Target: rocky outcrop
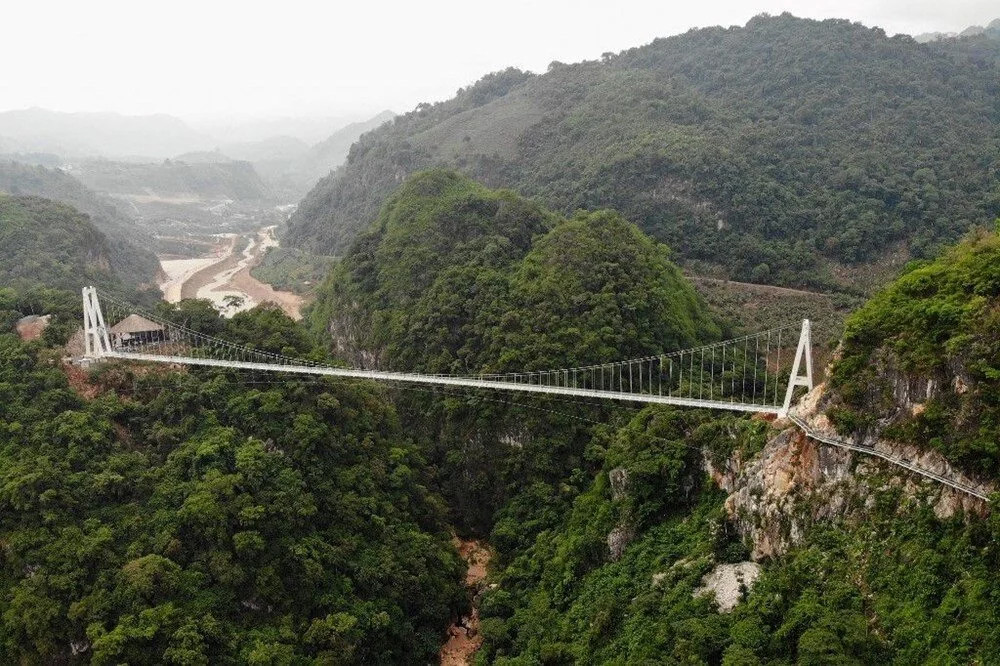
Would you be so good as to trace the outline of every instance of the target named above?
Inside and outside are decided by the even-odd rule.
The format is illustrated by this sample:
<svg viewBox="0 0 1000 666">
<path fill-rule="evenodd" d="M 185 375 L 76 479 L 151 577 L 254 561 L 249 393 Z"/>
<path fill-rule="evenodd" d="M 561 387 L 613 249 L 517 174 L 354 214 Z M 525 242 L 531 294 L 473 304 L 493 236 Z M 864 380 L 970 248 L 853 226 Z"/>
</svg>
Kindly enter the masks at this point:
<svg viewBox="0 0 1000 666">
<path fill-rule="evenodd" d="M 938 517 L 951 517 L 959 512 L 981 513 L 986 510 L 985 502 L 961 491 L 910 472 L 880 458 L 816 442 L 789 421 L 777 421 L 776 432 L 759 454 L 745 462 L 734 456 L 722 466 L 707 464 L 709 473 L 718 485 L 731 493 L 725 505 L 731 520 L 751 546 L 751 560 L 760 560 L 780 555 L 799 540 L 808 527 L 818 521 L 835 521 L 860 516 L 874 504 L 874 492 L 897 486 L 907 498 L 932 504 Z M 858 443 L 911 463 L 947 478 L 989 493 L 996 490 L 996 485 L 972 478 L 953 467 L 938 453 L 903 444 L 869 437 Z M 802 400 L 795 413 L 813 430 L 835 439 L 841 439 L 824 413 L 826 400 L 822 384 Z"/>
<path fill-rule="evenodd" d="M 905 461 L 919 468 L 986 495 L 997 491 L 997 484 L 971 475 L 953 466 L 940 452 L 885 438 L 877 431 L 864 433 L 855 437 L 852 443 L 870 449 L 895 459 Z M 804 397 L 794 412 L 801 419 L 814 431 L 822 435 L 836 439 L 846 439 L 836 431 L 826 414 L 832 400 L 824 386 L 820 385 Z M 910 482 L 916 482 L 937 492 L 938 497 L 935 503 L 935 510 L 939 517 L 950 517 L 960 510 L 967 512 L 982 512 L 986 509 L 985 502 L 960 490 L 928 480 L 912 478 Z M 897 397 L 896 410 L 912 414 L 919 412 L 927 400 L 940 390 L 940 384 L 933 379 L 920 380 L 915 383 L 921 385 L 920 392 L 914 393 L 914 381 L 904 381 L 901 374 L 894 393 Z M 961 382 L 965 371 L 960 368 L 953 368 L 953 382 Z M 861 461 L 865 465 L 879 464 L 871 458 Z"/>
<path fill-rule="evenodd" d="M 612 501 L 617 501 L 625 497 L 628 491 L 629 485 L 629 475 L 627 469 L 619 467 L 611 470 L 608 474 Z"/>
<path fill-rule="evenodd" d="M 381 357 L 380 351 L 374 351 L 365 346 L 361 341 L 366 338 L 370 329 L 364 322 L 359 322 L 357 315 L 360 310 L 358 304 L 354 302 L 353 307 L 334 313 L 331 317 L 327 327 L 327 331 L 331 339 L 331 348 L 335 355 L 348 361 L 356 368 L 380 369 Z"/>
<path fill-rule="evenodd" d="M 701 587 L 695 589 L 693 593 L 694 597 L 709 595 L 713 596 L 720 612 L 728 614 L 742 600 L 744 593 L 749 591 L 760 576 L 761 568 L 759 564 L 749 561 L 732 564 L 719 564 L 710 572 L 703 577 Z"/>
<path fill-rule="evenodd" d="M 738 529 L 751 544 L 751 559 L 758 560 L 779 555 L 796 542 L 809 524 L 816 520 L 835 519 L 843 514 L 849 492 L 857 489 L 850 474 L 851 452 L 824 446 L 807 438 L 795 428 L 785 428 L 770 440 L 762 452 L 742 469 L 725 504 L 727 512 Z"/>
<path fill-rule="evenodd" d="M 607 536 L 607 542 L 610 561 L 617 561 L 624 553 L 629 544 L 635 539 L 635 531 L 633 527 L 625 523 L 622 523 L 613 528 Z"/>
</svg>

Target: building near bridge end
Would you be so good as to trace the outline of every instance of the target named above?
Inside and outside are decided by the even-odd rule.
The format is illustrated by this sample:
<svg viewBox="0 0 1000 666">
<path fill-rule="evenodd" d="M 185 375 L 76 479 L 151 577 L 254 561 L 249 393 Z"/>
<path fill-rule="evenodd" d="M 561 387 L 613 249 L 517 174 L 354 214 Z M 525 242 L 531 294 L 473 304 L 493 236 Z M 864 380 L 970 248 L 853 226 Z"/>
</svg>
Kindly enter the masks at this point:
<svg viewBox="0 0 1000 666">
<path fill-rule="evenodd" d="M 165 328 L 161 325 L 137 314 L 131 314 L 110 328 L 112 348 L 123 348 L 165 341 L 167 338 Z"/>
</svg>

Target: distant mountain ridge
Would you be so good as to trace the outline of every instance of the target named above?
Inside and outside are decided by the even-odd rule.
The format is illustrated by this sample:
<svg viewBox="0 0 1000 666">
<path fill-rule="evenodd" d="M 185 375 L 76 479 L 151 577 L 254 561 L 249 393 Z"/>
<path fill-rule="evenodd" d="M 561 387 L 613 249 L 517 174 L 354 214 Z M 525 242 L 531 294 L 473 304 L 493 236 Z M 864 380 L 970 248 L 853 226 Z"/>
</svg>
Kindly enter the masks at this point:
<svg viewBox="0 0 1000 666">
<path fill-rule="evenodd" d="M 950 32 L 932 32 L 922 33 L 912 36 L 918 43 L 926 43 L 940 40 L 975 36 L 984 34 L 989 37 L 1000 39 L 1000 18 L 992 21 L 985 26 L 970 26 L 958 33 Z"/>
<path fill-rule="evenodd" d="M 84 184 L 97 191 L 117 195 L 137 196 L 163 198 L 226 199 L 249 201 L 269 201 L 273 193 L 248 161 L 205 161 L 198 152 L 194 161 L 166 160 L 156 163 L 136 163 L 93 160 L 83 162 L 74 168 L 74 173 Z"/>
<path fill-rule="evenodd" d="M 325 254 L 343 254 L 377 214 L 382 203 L 409 173 L 437 165 L 455 167 L 491 187 L 510 187 L 564 214 L 580 208 L 613 208 L 668 245 L 688 267 L 749 281 L 855 289 L 883 283 L 888 273 L 911 257 L 929 255 L 976 223 L 990 222 L 1000 211 L 995 174 L 1000 167 L 1000 139 L 996 132 L 1000 43 L 984 39 L 971 50 L 963 39 L 926 45 L 843 20 L 807 21 L 787 15 L 757 17 L 743 27 L 694 30 L 593 61 L 569 65 L 554 62 L 543 75 L 511 70 L 490 74 L 445 102 L 422 106 L 367 134 L 352 146 L 346 166 L 318 183 L 289 222 L 285 243 Z"/>
<path fill-rule="evenodd" d="M 179 119 L 165 114 L 131 116 L 108 112 L 98 113 L 66 113 L 37 108 L 0 112 L 0 136 L 5 138 L 0 144 L 5 152 L 50 152 L 65 156 L 89 156 L 166 158 L 181 152 L 203 149 L 213 143 L 209 136 L 196 131 Z"/>
<path fill-rule="evenodd" d="M 194 128 L 178 118 L 167 115 L 132 116 L 115 113 L 64 113 L 38 108 L 0 112 L 0 158 L 54 166 L 98 159 L 124 163 L 149 164 L 165 159 L 200 165 L 248 162 L 281 198 L 290 201 L 300 198 L 321 178 L 343 163 L 351 145 L 364 133 L 395 117 L 391 111 L 384 111 L 369 119 L 338 125 L 338 119 L 303 118 L 268 121 L 247 121 L 247 128 L 241 132 L 239 126 L 218 126 L 219 137 Z M 260 138 L 233 140 L 233 137 L 250 136 L 269 129 L 297 131 L 307 137 L 323 136 L 317 143 L 297 135 L 277 134 Z M 323 127 L 336 127 L 331 133 Z"/>
<path fill-rule="evenodd" d="M 327 174 L 346 160 L 352 145 L 362 134 L 375 129 L 395 118 L 396 114 L 391 111 L 386 110 L 365 121 L 350 124 L 342 128 L 326 139 L 312 146 L 306 159 L 311 176 L 317 179 Z"/>
<path fill-rule="evenodd" d="M 311 145 L 293 136 L 276 136 L 258 141 L 220 145 L 216 153 L 222 160 L 226 157 L 249 161 L 276 189 L 294 198 L 301 197 L 321 179 L 343 163 L 347 157 L 351 146 L 362 134 L 375 129 L 394 118 L 395 114 L 390 111 L 383 111 L 370 119 L 346 125 L 318 143 Z"/>
</svg>

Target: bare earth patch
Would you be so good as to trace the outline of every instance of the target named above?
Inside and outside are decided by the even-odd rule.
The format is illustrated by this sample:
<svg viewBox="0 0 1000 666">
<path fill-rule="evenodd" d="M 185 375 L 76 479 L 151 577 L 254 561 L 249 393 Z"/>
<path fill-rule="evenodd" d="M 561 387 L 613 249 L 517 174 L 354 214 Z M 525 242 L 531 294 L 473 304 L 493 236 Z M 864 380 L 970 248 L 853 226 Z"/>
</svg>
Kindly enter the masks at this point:
<svg viewBox="0 0 1000 666">
<path fill-rule="evenodd" d="M 214 251 L 215 256 L 195 259 L 169 260 L 161 257 L 161 263 L 168 279 L 160 285 L 167 301 L 172 302 L 188 298 L 208 298 L 228 316 L 265 302 L 274 303 L 293 319 L 301 319 L 301 311 L 304 301 L 298 294 L 278 290 L 252 276 L 250 272 L 262 259 L 268 248 L 278 245 L 274 235 L 274 227 L 266 227 L 250 238 L 234 235 L 227 237 Z M 227 304 L 227 297 L 236 297 L 243 300 L 239 306 Z M 245 250 L 236 251 L 245 244 Z"/>
<path fill-rule="evenodd" d="M 40 316 L 30 315 L 19 320 L 16 325 L 16 331 L 23 341 L 31 341 L 40 338 L 51 318 L 51 315 L 46 315 Z"/>
<path fill-rule="evenodd" d="M 714 596 L 720 612 L 728 614 L 742 599 L 744 591 L 752 588 L 760 574 L 761 568 L 756 562 L 748 561 L 734 564 L 720 564 L 702 578 L 702 587 L 697 588 L 692 595 L 696 597 L 706 595 Z"/>
</svg>

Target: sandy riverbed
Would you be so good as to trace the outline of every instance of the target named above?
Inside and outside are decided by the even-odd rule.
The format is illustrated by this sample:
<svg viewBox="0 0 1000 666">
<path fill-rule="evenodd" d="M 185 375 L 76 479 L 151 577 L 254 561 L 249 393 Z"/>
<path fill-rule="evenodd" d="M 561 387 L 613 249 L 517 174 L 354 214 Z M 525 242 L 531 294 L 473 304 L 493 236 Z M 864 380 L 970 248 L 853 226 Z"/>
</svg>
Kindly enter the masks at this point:
<svg viewBox="0 0 1000 666">
<path fill-rule="evenodd" d="M 274 226 L 262 228 L 250 238 L 230 234 L 223 237 L 211 256 L 192 259 L 161 259 L 161 267 L 168 278 L 160 284 L 167 302 L 176 302 L 184 298 L 202 298 L 210 300 L 228 316 L 266 302 L 275 303 L 294 319 L 300 319 L 303 299 L 296 294 L 277 290 L 253 277 L 249 271 L 261 261 L 268 248 L 279 245 L 274 235 Z M 239 299 L 238 305 L 233 299 Z"/>
<path fill-rule="evenodd" d="M 166 277 L 159 285 L 166 301 L 172 303 L 178 302 L 182 297 L 182 290 L 186 282 L 192 278 L 198 272 L 220 261 L 231 252 L 232 242 L 220 238 L 220 243 L 213 248 L 211 254 L 203 257 L 182 259 L 160 259 L 161 269 Z"/>
</svg>

